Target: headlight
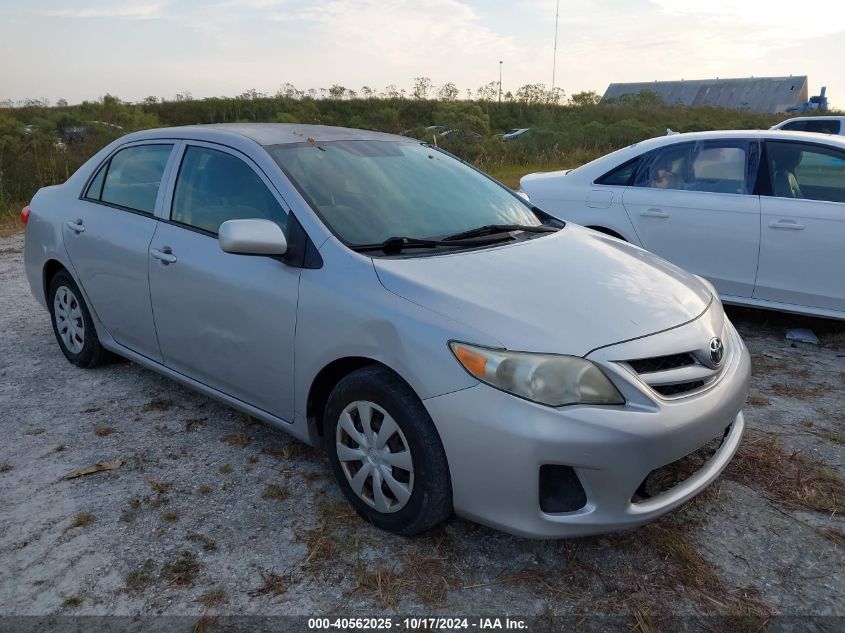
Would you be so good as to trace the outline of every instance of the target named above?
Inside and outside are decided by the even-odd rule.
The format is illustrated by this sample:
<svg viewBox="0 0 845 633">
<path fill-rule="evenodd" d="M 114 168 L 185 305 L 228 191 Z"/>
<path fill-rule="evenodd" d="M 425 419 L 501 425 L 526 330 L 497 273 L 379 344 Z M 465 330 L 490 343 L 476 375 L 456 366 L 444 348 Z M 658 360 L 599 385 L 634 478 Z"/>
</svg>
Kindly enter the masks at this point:
<svg viewBox="0 0 845 633">
<path fill-rule="evenodd" d="M 624 404 L 625 400 L 616 388 L 595 364 L 580 357 L 560 355 L 518 352 L 485 348 L 458 342 L 451 342 L 450 347 L 456 358 L 469 373 L 481 381 L 505 392 L 539 403 L 551 406 L 560 406 L 570 404 L 614 405 Z"/>
</svg>

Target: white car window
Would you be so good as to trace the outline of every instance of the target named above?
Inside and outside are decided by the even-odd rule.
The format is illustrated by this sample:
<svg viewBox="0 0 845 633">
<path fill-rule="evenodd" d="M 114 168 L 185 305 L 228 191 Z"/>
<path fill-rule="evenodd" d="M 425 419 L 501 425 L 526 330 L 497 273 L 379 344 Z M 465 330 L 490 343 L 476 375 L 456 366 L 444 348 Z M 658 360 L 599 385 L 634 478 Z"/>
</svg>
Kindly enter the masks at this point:
<svg viewBox="0 0 845 633">
<path fill-rule="evenodd" d="M 780 197 L 840 202 L 845 202 L 845 152 L 809 144 L 790 142 L 767 142 L 767 151 L 769 176 L 773 196 Z"/>
<path fill-rule="evenodd" d="M 745 140 L 727 140 L 674 144 L 656 151 L 644 161 L 636 180 L 636 186 L 654 188 L 717 193 L 748 194 L 753 187 L 756 177 L 755 161 L 749 160 L 750 149 L 757 146 Z"/>
</svg>

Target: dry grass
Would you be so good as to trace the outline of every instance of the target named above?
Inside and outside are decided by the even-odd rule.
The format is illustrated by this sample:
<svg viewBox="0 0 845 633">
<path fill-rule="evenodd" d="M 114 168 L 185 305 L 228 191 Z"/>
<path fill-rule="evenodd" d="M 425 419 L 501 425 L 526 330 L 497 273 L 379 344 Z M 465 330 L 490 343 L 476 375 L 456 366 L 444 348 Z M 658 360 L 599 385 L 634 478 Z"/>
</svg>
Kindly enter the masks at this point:
<svg viewBox="0 0 845 633">
<path fill-rule="evenodd" d="M 74 609 L 80 607 L 83 603 L 83 598 L 78 595 L 74 595 L 68 597 L 64 599 L 62 603 L 62 607 L 66 609 Z"/>
<path fill-rule="evenodd" d="M 141 508 L 141 501 L 136 497 L 132 497 L 129 501 L 126 508 L 124 508 L 121 514 L 121 521 L 126 522 L 132 522 L 136 517 Z"/>
<path fill-rule="evenodd" d="M 315 461 L 320 459 L 320 453 L 311 447 L 301 443 L 294 442 L 289 444 L 275 444 L 262 448 L 262 453 L 280 460 L 304 460 Z"/>
<path fill-rule="evenodd" d="M 203 550 L 207 552 L 213 552 L 218 550 L 217 545 L 215 541 L 206 535 L 195 532 L 191 532 L 186 535 L 186 540 L 201 544 Z"/>
<path fill-rule="evenodd" d="M 195 581 L 199 573 L 200 566 L 193 554 L 188 551 L 183 551 L 176 560 L 163 566 L 159 576 L 168 582 L 168 584 L 180 587 L 186 587 L 192 585 Z"/>
<path fill-rule="evenodd" d="M 284 577 L 271 571 L 259 570 L 262 580 L 262 584 L 256 588 L 248 592 L 249 597 L 256 597 L 266 595 L 279 596 L 287 592 L 292 583 L 291 577 Z"/>
<path fill-rule="evenodd" d="M 184 420 L 184 430 L 187 432 L 191 432 L 196 430 L 205 425 L 207 418 L 192 418 Z"/>
<path fill-rule="evenodd" d="M 822 530 L 822 534 L 828 539 L 832 541 L 839 546 L 845 548 L 845 530 L 833 528 L 827 528 L 829 529 Z"/>
<path fill-rule="evenodd" d="M 109 436 L 113 433 L 114 429 L 112 427 L 101 425 L 97 425 L 99 426 L 95 426 L 93 430 L 95 435 L 99 437 L 105 437 Z"/>
<path fill-rule="evenodd" d="M 0 473 L 6 473 L 12 470 L 13 469 L 13 465 L 7 462 L 3 462 L 5 463 L 0 464 Z"/>
<path fill-rule="evenodd" d="M 773 393 L 779 396 L 802 400 L 806 400 L 825 392 L 829 389 L 823 385 L 814 385 L 812 386 L 781 383 L 772 384 L 769 390 Z"/>
<path fill-rule="evenodd" d="M 770 400 L 765 396 L 761 394 L 757 393 L 750 393 L 747 399 L 747 403 L 751 406 L 766 406 L 770 405 Z"/>
<path fill-rule="evenodd" d="M 46 432 L 46 429 L 42 428 L 34 428 L 28 430 L 24 432 L 25 435 L 30 436 L 35 436 L 40 435 Z"/>
<path fill-rule="evenodd" d="M 790 453 L 784 450 L 772 435 L 749 434 L 726 469 L 724 476 L 759 490 L 768 496 L 788 506 L 829 513 L 842 514 L 845 510 L 845 480 L 832 468 L 799 453 Z"/>
<path fill-rule="evenodd" d="M 233 467 L 229 464 L 227 463 L 228 464 L 224 464 L 219 467 L 219 473 L 224 475 L 229 474 L 233 471 Z"/>
<path fill-rule="evenodd" d="M 171 401 L 164 399 L 158 398 L 149 401 L 143 405 L 142 410 L 143 412 L 160 411 L 166 411 L 172 408 L 173 405 Z"/>
<path fill-rule="evenodd" d="M 94 515 L 88 512 L 80 512 L 75 515 L 68 526 L 67 530 L 75 528 L 86 527 L 94 522 Z"/>
<path fill-rule="evenodd" d="M 211 494 L 213 491 L 213 487 L 210 486 L 206 484 L 201 484 L 203 485 L 198 486 L 197 491 L 199 494 L 204 496 L 207 495 Z"/>
<path fill-rule="evenodd" d="M 124 581 L 125 589 L 130 592 L 138 593 L 143 591 L 154 583 L 154 578 L 152 574 L 155 565 L 152 559 L 146 559 L 141 567 L 128 573 L 125 577 Z"/>
<path fill-rule="evenodd" d="M 63 452 L 66 448 L 67 447 L 63 444 L 59 444 L 54 450 L 56 452 Z"/>
<path fill-rule="evenodd" d="M 287 500 L 290 496 L 288 488 L 273 484 L 268 484 L 265 488 L 262 494 L 262 498 L 266 500 L 279 501 Z"/>
<path fill-rule="evenodd" d="M 708 592 L 717 593 L 721 591 L 723 586 L 721 580 L 713 568 L 698 551 L 688 538 L 687 531 L 681 527 L 666 521 L 662 521 L 643 527 L 643 534 L 649 545 L 653 547 L 665 558 L 671 559 L 685 586 L 696 587 Z"/>
<path fill-rule="evenodd" d="M 376 600 L 385 608 L 396 608 L 398 596 L 405 585 L 405 579 L 400 575 L 385 567 L 380 566 L 371 571 L 366 570 L 363 566 L 359 566 L 357 573 L 357 584 L 351 593 Z"/>
<path fill-rule="evenodd" d="M 235 447 L 244 448 L 251 443 L 251 439 L 243 429 L 242 429 L 230 434 L 226 435 L 220 438 L 220 441 Z"/>
<path fill-rule="evenodd" d="M 175 522 L 179 520 L 180 516 L 179 511 L 172 509 L 167 511 L 162 514 L 162 520 L 169 522 Z"/>
<path fill-rule="evenodd" d="M 167 482 L 160 482 L 150 477 L 146 477 L 146 482 L 150 488 L 155 494 L 160 495 L 164 495 L 169 491 L 171 487 L 171 483 Z"/>
<path fill-rule="evenodd" d="M 304 538 L 308 553 L 302 564 L 303 568 L 316 572 L 328 563 L 332 561 L 337 550 L 341 549 L 349 529 L 356 529 L 352 522 L 357 516 L 354 510 L 344 502 L 332 500 L 320 503 L 318 507 L 318 522 L 317 526 L 306 532 Z"/>
<path fill-rule="evenodd" d="M 196 601 L 207 608 L 211 608 L 219 605 L 227 601 L 228 601 L 228 596 L 226 591 L 221 588 L 216 588 L 203 593 Z"/>
</svg>

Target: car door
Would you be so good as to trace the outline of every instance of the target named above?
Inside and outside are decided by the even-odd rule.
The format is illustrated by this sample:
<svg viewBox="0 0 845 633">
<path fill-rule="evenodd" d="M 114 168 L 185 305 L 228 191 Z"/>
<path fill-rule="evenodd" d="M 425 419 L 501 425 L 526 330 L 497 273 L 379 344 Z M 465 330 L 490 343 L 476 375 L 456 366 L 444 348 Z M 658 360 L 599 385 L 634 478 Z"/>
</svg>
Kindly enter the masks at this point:
<svg viewBox="0 0 845 633">
<path fill-rule="evenodd" d="M 754 298 L 845 312 L 845 150 L 819 144 L 788 141 L 766 141 L 766 160 L 767 190 L 761 198 L 762 209 L 760 261 Z"/>
<path fill-rule="evenodd" d="M 174 144 L 160 141 L 146 141 L 125 146 L 114 152 L 98 170 L 86 186 L 70 220 L 63 227 L 64 244 L 79 283 L 89 298 L 92 309 L 115 342 L 160 363 L 161 357 L 155 330 L 148 283 L 148 249 L 158 223 L 155 212 L 163 201 L 162 181 L 170 166 Z"/>
<path fill-rule="evenodd" d="M 165 366 L 285 420 L 293 420 L 293 351 L 300 270 L 273 257 L 230 254 L 221 250 L 217 238 L 218 226 L 228 219 L 268 218 L 285 227 L 288 213 L 266 177 L 247 156 L 219 145 L 188 142 L 183 149 L 178 172 L 173 175 L 171 203 L 149 249 L 150 289 L 157 331 Z"/>
<path fill-rule="evenodd" d="M 720 294 L 751 298 L 755 282 L 760 232 L 760 198 L 753 194 L 758 163 L 759 150 L 757 141 L 742 139 L 721 140 L 677 143 L 660 148 L 644 158 L 633 185 L 627 188 L 623 195 L 623 203 L 643 247 L 692 272 L 704 276 L 712 282 Z"/>
</svg>

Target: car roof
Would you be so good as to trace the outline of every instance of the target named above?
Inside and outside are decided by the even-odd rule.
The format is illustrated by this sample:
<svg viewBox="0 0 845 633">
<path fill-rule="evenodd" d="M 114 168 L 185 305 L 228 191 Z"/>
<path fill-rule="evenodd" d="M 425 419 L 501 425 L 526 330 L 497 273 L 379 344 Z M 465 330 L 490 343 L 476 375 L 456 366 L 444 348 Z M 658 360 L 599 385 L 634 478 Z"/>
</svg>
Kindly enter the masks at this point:
<svg viewBox="0 0 845 633">
<path fill-rule="evenodd" d="M 263 146 L 304 142 L 312 138 L 316 143 L 343 140 L 365 140 L 415 142 L 411 138 L 380 132 L 331 126 L 288 123 L 223 123 L 221 124 L 207 124 L 149 129 L 130 134 L 122 140 L 131 141 L 150 139 L 169 138 L 203 140 L 212 142 L 235 138 L 251 140 Z"/>
<path fill-rule="evenodd" d="M 637 155 L 646 149 L 683 142 L 734 139 L 792 140 L 816 143 L 824 143 L 841 147 L 845 147 L 845 138 L 838 135 L 828 135 L 811 132 L 807 132 L 776 130 L 724 130 L 673 134 L 652 138 L 630 146 L 631 149 L 636 148 Z"/>
<path fill-rule="evenodd" d="M 805 120 L 845 120 L 845 116 L 841 115 L 814 115 L 812 116 L 802 116 L 790 118 L 783 121 L 780 124 L 794 121 Z"/>
</svg>

